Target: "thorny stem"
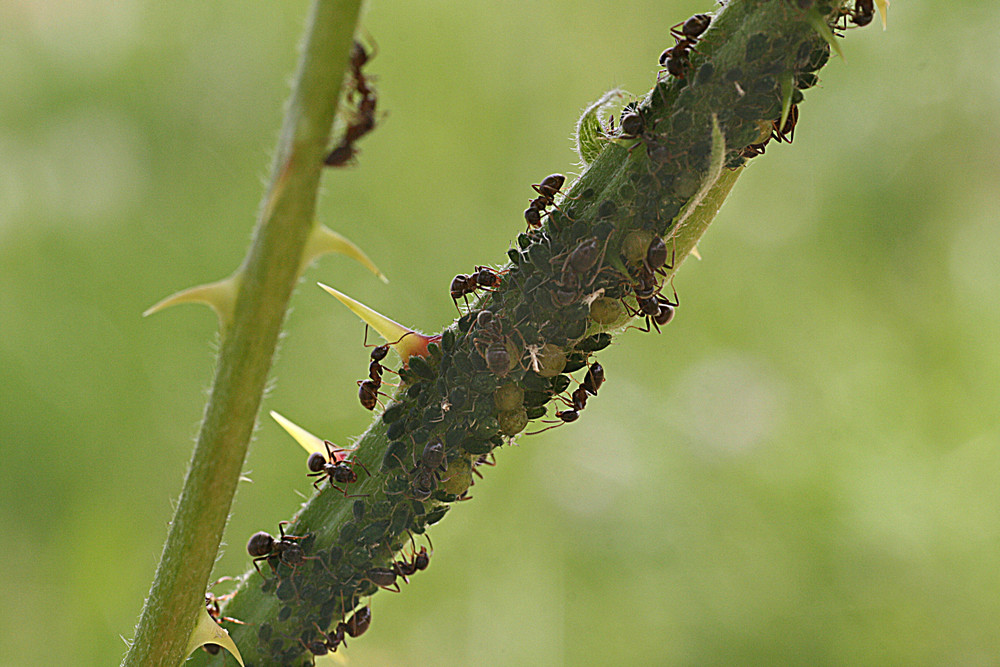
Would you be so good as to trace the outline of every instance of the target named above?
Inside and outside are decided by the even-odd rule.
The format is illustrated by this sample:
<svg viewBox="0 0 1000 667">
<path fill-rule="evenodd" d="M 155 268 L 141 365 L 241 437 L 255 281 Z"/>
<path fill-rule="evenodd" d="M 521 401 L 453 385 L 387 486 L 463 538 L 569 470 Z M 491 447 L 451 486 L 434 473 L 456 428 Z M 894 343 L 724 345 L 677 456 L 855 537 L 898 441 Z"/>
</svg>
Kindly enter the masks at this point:
<svg viewBox="0 0 1000 667">
<path fill-rule="evenodd" d="M 181 663 L 215 559 L 245 457 L 286 308 L 297 277 L 299 261 L 312 227 L 324 152 L 327 147 L 362 0 L 315 0 L 310 14 L 298 70 L 273 165 L 270 184 L 262 205 L 252 244 L 239 273 L 241 279 L 232 324 L 224 334 L 210 398 L 164 549 L 131 645 L 122 663 L 125 667 L 175 666 Z"/>
<path fill-rule="evenodd" d="M 377 590 L 372 568 L 389 568 L 414 533 L 421 534 L 469 489 L 475 464 L 491 451 L 525 429 L 529 418 L 537 418 L 555 397 L 577 386 L 568 374 L 594 362 L 592 358 L 633 316 L 643 281 L 652 279 L 666 297 L 673 272 L 694 247 L 741 172 L 750 145 L 763 143 L 789 102 L 797 104 L 829 56 L 829 47 L 810 24 L 810 15 L 831 24 L 849 0 L 733 0 L 719 11 L 691 54 L 680 78 L 664 75 L 638 107 L 644 126 L 638 139 L 613 138 L 538 229 L 519 235 L 496 289 L 483 295 L 472 312 L 444 330 L 440 343 L 429 346 L 427 357 L 411 357 L 394 400 L 359 440 L 354 458 L 371 473 L 348 485 L 349 498 L 323 484 L 287 527 L 309 560 L 289 564 L 276 557 L 261 563 L 265 578 L 251 570 L 224 612 L 247 623 L 229 627 L 248 665 L 307 664 L 330 638 L 319 633 L 334 629 Z M 642 261 L 655 238 L 663 238 L 675 255 L 674 265 L 653 279 Z M 426 466 L 428 446 L 444 446 L 447 469 Z M 195 662 L 221 664 L 223 658 L 200 654 Z"/>
</svg>

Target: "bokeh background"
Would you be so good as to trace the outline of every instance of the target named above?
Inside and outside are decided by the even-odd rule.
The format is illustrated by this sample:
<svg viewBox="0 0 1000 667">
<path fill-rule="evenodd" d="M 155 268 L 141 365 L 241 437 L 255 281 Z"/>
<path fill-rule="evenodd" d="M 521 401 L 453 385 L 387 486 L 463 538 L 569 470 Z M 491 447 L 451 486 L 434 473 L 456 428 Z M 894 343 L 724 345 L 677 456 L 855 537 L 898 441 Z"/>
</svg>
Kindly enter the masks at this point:
<svg viewBox="0 0 1000 667">
<path fill-rule="evenodd" d="M 578 423 L 520 440 L 435 530 L 432 565 L 399 594 L 376 595 L 372 629 L 347 650 L 352 665 L 822 664 L 1000 665 L 1000 156 L 1000 4 L 894 0 L 888 28 L 855 29 L 807 97 L 792 147 L 774 145 L 751 165 L 700 247 L 704 260 L 687 262 L 675 281 L 683 306 L 662 335 L 629 332 L 600 356 L 610 379 Z M 167 3 L 144 0 L 0 1 L 0 525 L 4 604 L 0 606 L 0 665 L 117 663 L 153 575 L 212 375 L 216 320 L 209 310 L 188 305 L 142 319 L 141 311 L 172 291 L 227 275 L 244 255 L 293 70 L 306 1 Z M 362 146 L 359 167 L 327 175 L 318 218 L 361 244 L 392 280 L 387 287 L 344 257 L 325 258 L 297 291 L 265 405 L 340 443 L 363 430 L 371 416 L 357 404 L 355 382 L 367 369 L 361 325 L 313 284 L 322 279 L 406 323 L 432 332 L 455 316 L 447 286 L 455 273 L 502 259 L 539 177 L 575 170 L 569 135 L 580 110 L 614 85 L 641 94 L 650 86 L 671 24 L 712 7 L 708 2 L 540 3 L 373 2 L 364 24 L 381 49 L 371 64 L 386 117 Z M 216 573 L 237 575 L 248 566 L 245 537 L 290 516 L 309 489 L 301 449 L 265 418 L 250 453 Z"/>
</svg>

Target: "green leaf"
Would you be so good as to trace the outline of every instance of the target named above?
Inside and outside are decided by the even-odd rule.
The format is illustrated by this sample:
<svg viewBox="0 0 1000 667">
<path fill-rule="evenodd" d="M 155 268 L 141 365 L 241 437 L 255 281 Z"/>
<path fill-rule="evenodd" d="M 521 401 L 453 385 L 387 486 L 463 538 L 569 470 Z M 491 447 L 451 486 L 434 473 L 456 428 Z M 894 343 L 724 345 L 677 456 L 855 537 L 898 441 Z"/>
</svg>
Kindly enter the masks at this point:
<svg viewBox="0 0 1000 667">
<path fill-rule="evenodd" d="M 600 98 L 586 109 L 578 121 L 576 129 L 576 148 L 584 166 L 589 165 L 603 150 L 608 140 L 603 131 L 601 123 L 601 113 L 618 101 L 626 97 L 627 93 L 621 89 L 614 89 L 607 92 Z"/>
</svg>

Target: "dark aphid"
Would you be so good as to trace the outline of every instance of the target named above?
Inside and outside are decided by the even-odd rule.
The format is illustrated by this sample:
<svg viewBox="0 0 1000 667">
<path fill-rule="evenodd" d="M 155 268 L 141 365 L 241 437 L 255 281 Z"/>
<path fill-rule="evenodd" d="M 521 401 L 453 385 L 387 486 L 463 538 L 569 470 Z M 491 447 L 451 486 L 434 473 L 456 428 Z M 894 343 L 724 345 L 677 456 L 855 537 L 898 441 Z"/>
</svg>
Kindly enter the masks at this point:
<svg viewBox="0 0 1000 667">
<path fill-rule="evenodd" d="M 505 342 L 497 342 L 490 345 L 487 349 L 485 355 L 486 364 L 490 371 L 502 377 L 506 376 L 510 369 L 510 357 Z"/>
<path fill-rule="evenodd" d="M 494 319 L 493 313 L 488 310 L 481 310 L 476 317 L 476 326 L 481 329 L 488 328 L 493 323 Z"/>
<path fill-rule="evenodd" d="M 581 386 L 591 395 L 597 395 L 599 389 L 605 381 L 605 373 L 601 364 L 595 361 L 589 368 L 587 373 Z"/>
<path fill-rule="evenodd" d="M 591 238 L 581 242 L 569 255 L 567 259 L 567 263 L 577 274 L 583 274 L 594 266 L 600 258 L 602 253 L 602 247 L 596 238 Z"/>
<path fill-rule="evenodd" d="M 421 455 L 420 466 L 426 470 L 434 471 L 443 465 L 446 470 L 447 466 L 445 459 L 445 450 L 444 445 L 438 437 L 434 440 L 426 445 Z"/>
<path fill-rule="evenodd" d="M 365 606 L 353 614 L 348 620 L 345 625 L 345 630 L 347 634 L 353 638 L 359 637 L 369 628 L 371 621 L 371 610 L 369 606 Z"/>
<path fill-rule="evenodd" d="M 253 558 L 253 563 L 259 574 L 261 574 L 258 563 L 263 560 L 271 564 L 272 570 L 276 570 L 278 561 L 294 567 L 300 564 L 305 560 L 318 557 L 306 557 L 302 549 L 296 542 L 308 536 L 285 535 L 283 527 L 289 523 L 283 520 L 279 525 L 280 537 L 276 539 L 268 533 L 261 531 L 252 535 L 247 544 L 247 551 Z"/>
</svg>

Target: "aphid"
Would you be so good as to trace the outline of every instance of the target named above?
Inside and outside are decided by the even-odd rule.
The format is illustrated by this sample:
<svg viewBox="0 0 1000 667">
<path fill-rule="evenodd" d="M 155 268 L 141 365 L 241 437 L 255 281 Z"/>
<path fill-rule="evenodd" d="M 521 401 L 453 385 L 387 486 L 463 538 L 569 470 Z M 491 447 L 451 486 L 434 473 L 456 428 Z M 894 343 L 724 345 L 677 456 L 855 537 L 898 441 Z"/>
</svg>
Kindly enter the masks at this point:
<svg viewBox="0 0 1000 667">
<path fill-rule="evenodd" d="M 266 561 L 271 565 L 272 571 L 276 571 L 278 563 L 282 562 L 294 568 L 307 559 L 313 559 L 319 557 L 307 557 L 297 542 L 308 536 L 285 535 L 284 527 L 289 521 L 283 521 L 279 524 L 280 537 L 276 539 L 266 532 L 260 531 L 251 536 L 247 545 L 247 551 L 253 558 L 253 564 L 259 574 L 263 576 L 258 565 L 259 561 Z"/>
<path fill-rule="evenodd" d="M 492 344 L 486 349 L 485 356 L 486 364 L 490 371 L 501 377 L 506 376 L 510 369 L 510 356 L 504 341 L 499 341 Z"/>
<path fill-rule="evenodd" d="M 361 462 L 346 459 L 342 449 L 335 447 L 330 441 L 325 441 L 328 454 L 325 458 L 319 453 L 312 453 L 307 460 L 307 466 L 310 471 L 307 476 L 312 477 L 320 477 L 312 485 L 318 489 L 323 477 L 328 478 L 331 487 L 342 493 L 345 497 L 349 497 L 345 488 L 340 488 L 337 484 L 345 486 L 357 481 L 358 477 L 353 465 L 361 465 L 365 472 L 370 474 L 367 468 Z"/>
</svg>

